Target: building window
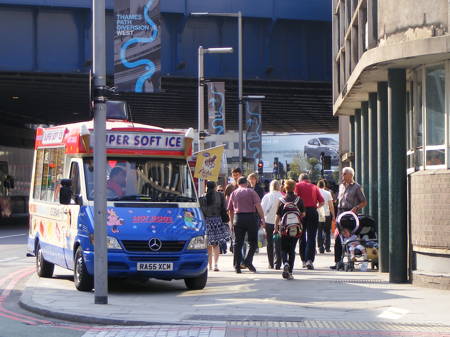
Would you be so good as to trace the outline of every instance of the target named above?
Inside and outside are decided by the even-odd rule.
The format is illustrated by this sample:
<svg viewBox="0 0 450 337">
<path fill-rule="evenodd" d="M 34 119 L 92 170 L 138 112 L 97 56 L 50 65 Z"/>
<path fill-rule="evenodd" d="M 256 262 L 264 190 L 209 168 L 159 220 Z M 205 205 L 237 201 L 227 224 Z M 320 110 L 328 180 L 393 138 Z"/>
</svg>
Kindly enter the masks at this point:
<svg viewBox="0 0 450 337">
<path fill-rule="evenodd" d="M 235 151 L 237 149 L 239 149 L 239 143 L 238 142 L 234 142 L 234 147 Z"/>
<path fill-rule="evenodd" d="M 229 148 L 229 143 L 227 142 L 222 143 L 224 144 L 224 148 L 227 149 Z"/>
<path fill-rule="evenodd" d="M 445 165 L 445 69 L 444 65 L 436 65 L 438 66 L 427 67 L 425 75 L 426 79 L 426 109 L 425 113 L 426 123 L 426 166 Z"/>
</svg>

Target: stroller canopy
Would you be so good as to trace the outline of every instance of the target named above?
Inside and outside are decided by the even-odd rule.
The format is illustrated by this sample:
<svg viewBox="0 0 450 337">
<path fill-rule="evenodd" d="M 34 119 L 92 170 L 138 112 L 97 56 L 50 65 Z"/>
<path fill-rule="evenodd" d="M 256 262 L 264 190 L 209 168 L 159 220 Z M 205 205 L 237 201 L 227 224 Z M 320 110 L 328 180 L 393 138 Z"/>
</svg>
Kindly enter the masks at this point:
<svg viewBox="0 0 450 337">
<path fill-rule="evenodd" d="M 357 215 L 351 211 L 347 211 L 340 214 L 336 220 L 336 224 L 338 228 L 339 233 L 341 233 L 343 229 L 347 229 L 353 234 L 357 232 L 359 227 L 360 223 L 359 219 Z"/>
</svg>

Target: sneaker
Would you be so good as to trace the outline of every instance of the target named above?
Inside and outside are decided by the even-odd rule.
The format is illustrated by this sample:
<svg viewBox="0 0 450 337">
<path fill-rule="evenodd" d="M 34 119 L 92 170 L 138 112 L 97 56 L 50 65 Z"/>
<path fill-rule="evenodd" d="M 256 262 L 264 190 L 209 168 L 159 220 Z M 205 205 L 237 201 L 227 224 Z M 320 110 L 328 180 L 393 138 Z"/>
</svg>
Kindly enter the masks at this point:
<svg viewBox="0 0 450 337">
<path fill-rule="evenodd" d="M 324 254 L 324 248 L 320 248 L 319 250 L 320 254 Z"/>
<path fill-rule="evenodd" d="M 289 277 L 290 272 L 289 271 L 289 265 L 290 264 L 286 263 L 283 268 L 282 276 L 284 279 L 288 279 Z"/>
<path fill-rule="evenodd" d="M 241 274 L 242 273 L 241 268 L 237 267 L 236 269 L 235 267 L 235 271 L 237 274 Z"/>
<path fill-rule="evenodd" d="M 287 279 L 289 280 L 293 280 L 294 278 L 292 274 L 293 273 L 289 273 L 289 275 Z"/>
<path fill-rule="evenodd" d="M 216 265 L 215 264 L 214 271 L 218 272 L 219 270 L 218 266 Z"/>
<path fill-rule="evenodd" d="M 331 249 L 326 249 L 326 252 L 329 253 L 331 252 Z"/>
<path fill-rule="evenodd" d="M 333 270 L 336 270 L 337 268 L 337 264 L 330 266 L 329 268 Z"/>
<path fill-rule="evenodd" d="M 306 263 L 306 268 L 309 270 L 314 270 L 314 268 L 313 264 L 309 259 Z"/>
<path fill-rule="evenodd" d="M 307 263 L 304 261 L 302 261 L 302 266 L 303 268 L 307 268 Z"/>
</svg>

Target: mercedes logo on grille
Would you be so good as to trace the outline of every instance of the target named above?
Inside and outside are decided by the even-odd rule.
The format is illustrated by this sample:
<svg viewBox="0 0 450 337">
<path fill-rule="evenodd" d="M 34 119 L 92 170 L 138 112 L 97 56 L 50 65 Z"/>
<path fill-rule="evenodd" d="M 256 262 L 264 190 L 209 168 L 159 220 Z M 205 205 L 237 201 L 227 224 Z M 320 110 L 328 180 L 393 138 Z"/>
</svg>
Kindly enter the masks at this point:
<svg viewBox="0 0 450 337">
<path fill-rule="evenodd" d="M 148 245 L 151 251 L 158 251 L 160 250 L 162 246 L 162 241 L 157 238 L 153 238 L 149 240 Z"/>
</svg>

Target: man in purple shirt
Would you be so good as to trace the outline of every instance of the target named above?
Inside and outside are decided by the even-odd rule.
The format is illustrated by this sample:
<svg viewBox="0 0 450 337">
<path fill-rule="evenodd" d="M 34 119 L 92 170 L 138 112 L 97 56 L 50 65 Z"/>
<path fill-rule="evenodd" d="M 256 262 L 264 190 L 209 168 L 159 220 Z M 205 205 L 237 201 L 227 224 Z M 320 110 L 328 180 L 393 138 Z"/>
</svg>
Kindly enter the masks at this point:
<svg viewBox="0 0 450 337">
<path fill-rule="evenodd" d="M 247 255 L 244 260 L 244 263 L 249 270 L 256 273 L 256 270 L 252 263 L 253 256 L 257 248 L 258 221 L 257 214 L 258 213 L 261 220 L 261 225 L 265 227 L 264 218 L 264 213 L 261 206 L 258 194 L 252 189 L 247 187 L 247 180 L 244 176 L 238 179 L 238 187 L 230 196 L 228 204 L 228 209 L 230 217 L 230 223 L 232 224 L 235 235 L 234 256 L 234 261 L 233 261 L 236 273 L 241 273 L 240 261 L 242 260 L 242 248 L 246 232 L 248 236 L 249 248 Z"/>
</svg>

